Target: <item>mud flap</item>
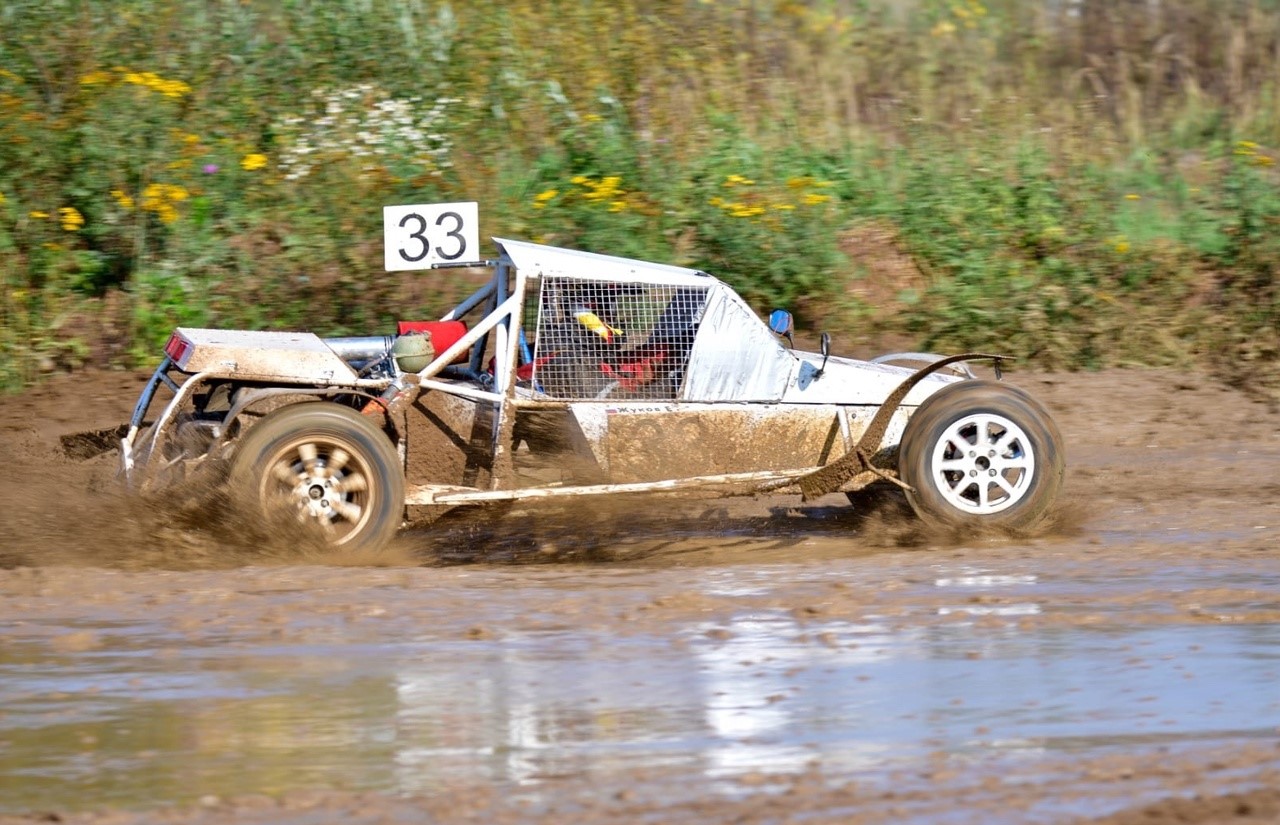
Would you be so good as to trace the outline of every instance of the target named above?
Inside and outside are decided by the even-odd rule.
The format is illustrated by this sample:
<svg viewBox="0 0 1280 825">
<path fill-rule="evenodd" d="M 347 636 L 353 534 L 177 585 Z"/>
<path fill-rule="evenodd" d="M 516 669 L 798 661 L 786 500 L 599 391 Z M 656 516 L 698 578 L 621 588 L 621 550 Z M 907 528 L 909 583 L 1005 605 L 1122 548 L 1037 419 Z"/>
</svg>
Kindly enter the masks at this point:
<svg viewBox="0 0 1280 825">
<path fill-rule="evenodd" d="M 1008 356 L 978 353 L 966 353 L 945 358 L 923 367 L 903 381 L 886 399 L 853 449 L 833 462 L 796 480 L 800 487 L 803 499 L 808 500 L 837 491 L 862 474 L 871 476 L 867 481 L 882 478 L 901 484 L 895 477 L 887 474 L 884 468 L 875 467 L 871 459 L 879 450 L 890 421 L 905 397 L 921 380 L 933 373 L 954 363 L 971 360 L 990 359 L 998 365 Z"/>
</svg>

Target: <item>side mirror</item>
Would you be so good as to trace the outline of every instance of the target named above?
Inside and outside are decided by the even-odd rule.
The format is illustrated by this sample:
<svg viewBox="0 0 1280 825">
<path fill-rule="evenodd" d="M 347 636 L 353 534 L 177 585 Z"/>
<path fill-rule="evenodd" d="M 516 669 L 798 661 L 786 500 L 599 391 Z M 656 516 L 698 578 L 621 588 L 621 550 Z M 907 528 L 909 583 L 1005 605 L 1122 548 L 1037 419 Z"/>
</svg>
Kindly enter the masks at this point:
<svg viewBox="0 0 1280 825">
<path fill-rule="evenodd" d="M 823 357 L 822 365 L 814 376 L 815 380 L 823 375 L 830 353 L 830 335 L 826 332 L 822 332 L 820 338 L 820 352 Z"/>
<path fill-rule="evenodd" d="M 778 335 L 784 336 L 792 347 L 794 347 L 793 336 L 794 323 L 792 314 L 786 310 L 776 309 L 770 314 L 768 324 L 771 331 Z"/>
</svg>

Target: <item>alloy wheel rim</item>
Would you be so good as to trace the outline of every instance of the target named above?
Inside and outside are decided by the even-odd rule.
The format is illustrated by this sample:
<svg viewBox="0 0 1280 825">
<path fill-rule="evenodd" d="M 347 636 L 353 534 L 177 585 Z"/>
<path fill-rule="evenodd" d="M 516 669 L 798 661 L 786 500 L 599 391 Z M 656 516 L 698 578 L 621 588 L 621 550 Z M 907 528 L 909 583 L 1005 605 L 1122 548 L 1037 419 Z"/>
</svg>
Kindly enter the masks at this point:
<svg viewBox="0 0 1280 825">
<path fill-rule="evenodd" d="M 316 437 L 304 437 L 291 442 L 280 448 L 268 462 L 262 481 L 262 498 L 281 497 L 295 506 L 299 522 L 318 524 L 331 544 L 340 544 L 359 533 L 371 517 L 369 477 L 371 473 L 364 461 L 344 444 Z"/>
<path fill-rule="evenodd" d="M 1022 428 L 1005 416 L 989 413 L 978 413 L 962 417 L 949 425 L 934 445 L 930 463 L 930 477 L 938 492 L 953 506 L 965 512 L 980 515 L 996 514 L 1013 506 L 1028 495 L 1035 474 L 1036 460 L 1030 438 Z"/>
</svg>

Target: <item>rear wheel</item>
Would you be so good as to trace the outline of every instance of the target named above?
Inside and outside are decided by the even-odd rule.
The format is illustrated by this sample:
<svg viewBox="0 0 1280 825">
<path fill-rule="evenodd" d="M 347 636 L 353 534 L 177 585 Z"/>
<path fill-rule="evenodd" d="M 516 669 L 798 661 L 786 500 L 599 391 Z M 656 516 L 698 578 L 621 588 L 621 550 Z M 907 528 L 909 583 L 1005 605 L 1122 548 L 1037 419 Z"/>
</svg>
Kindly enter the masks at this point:
<svg viewBox="0 0 1280 825">
<path fill-rule="evenodd" d="M 1022 390 L 1003 383 L 974 380 L 952 384 L 927 399 L 908 421 L 899 452 L 899 474 L 914 490 L 907 497 L 916 513 L 927 522 L 949 526 L 978 525 L 1031 530 L 1046 518 L 1060 488 L 1064 472 L 1063 442 L 1054 422 L 1042 406 Z"/>
<path fill-rule="evenodd" d="M 388 543 L 401 525 L 404 508 L 404 479 L 398 454 L 387 437 L 369 419 L 345 407 L 327 402 L 309 402 L 278 409 L 251 428 L 240 442 L 232 462 L 230 478 L 233 493 L 250 514 L 272 520 L 280 512 L 291 513 L 300 524 L 317 530 L 323 541 L 330 546 L 357 549 L 373 549 Z"/>
</svg>

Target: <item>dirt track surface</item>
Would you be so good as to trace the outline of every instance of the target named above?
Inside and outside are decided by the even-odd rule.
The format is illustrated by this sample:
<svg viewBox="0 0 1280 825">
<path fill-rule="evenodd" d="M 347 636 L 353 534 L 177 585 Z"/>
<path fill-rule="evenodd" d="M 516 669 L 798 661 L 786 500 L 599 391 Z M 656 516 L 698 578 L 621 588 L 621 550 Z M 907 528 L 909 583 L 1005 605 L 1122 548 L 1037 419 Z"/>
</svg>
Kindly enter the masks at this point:
<svg viewBox="0 0 1280 825">
<path fill-rule="evenodd" d="M 128 500 L 114 485 L 112 458 L 74 463 L 59 456 L 58 435 L 125 421 L 143 379 L 124 373 L 77 374 L 0 402 L 0 498 L 7 512 L 0 568 L 0 823 L 515 822 L 956 822 L 1263 823 L 1280 817 L 1280 413 L 1199 376 L 1164 371 L 1010 377 L 1050 407 L 1069 446 L 1065 500 L 1050 534 L 1023 538 L 927 535 L 893 494 L 866 496 L 852 509 L 838 496 L 803 506 L 796 497 L 683 502 L 630 500 L 546 510 L 458 513 L 427 530 L 411 531 L 379 558 L 334 558 L 250 539 L 205 507 Z"/>
</svg>

